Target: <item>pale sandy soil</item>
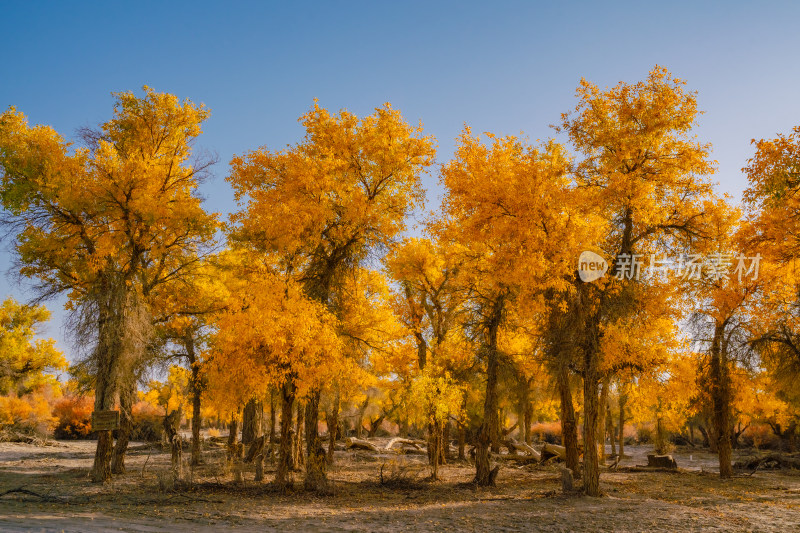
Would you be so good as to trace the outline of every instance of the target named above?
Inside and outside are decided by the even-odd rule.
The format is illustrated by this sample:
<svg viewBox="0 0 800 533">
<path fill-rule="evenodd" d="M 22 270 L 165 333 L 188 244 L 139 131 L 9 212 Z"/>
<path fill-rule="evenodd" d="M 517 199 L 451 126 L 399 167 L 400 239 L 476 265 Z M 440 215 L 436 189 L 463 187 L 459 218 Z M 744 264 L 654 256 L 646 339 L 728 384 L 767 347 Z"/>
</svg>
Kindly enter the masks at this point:
<svg viewBox="0 0 800 533">
<path fill-rule="evenodd" d="M 468 484 L 475 471 L 467 464 L 448 465 L 441 470 L 443 480 L 435 483 L 421 481 L 428 473 L 419 456 L 376 456 L 363 452 L 337 452 L 337 462 L 330 472 L 333 483 L 333 495 L 318 496 L 298 490 L 290 494 L 276 494 L 268 484 L 254 484 L 252 470 L 245 471 L 245 483 L 236 485 L 223 465 L 221 449 L 206 451 L 207 464 L 190 473 L 197 485 L 184 493 L 160 493 L 157 476 L 167 473 L 168 454 L 135 443 L 128 459 L 128 473 L 103 486 L 89 483 L 87 476 L 94 452 L 94 442 L 62 442 L 48 448 L 0 442 L 0 492 L 20 487 L 48 497 L 50 502 L 31 495 L 8 494 L 0 498 L 0 531 L 70 531 L 79 532 L 124 531 L 166 532 L 209 531 L 365 531 L 388 532 L 437 531 L 800 531 L 800 472 L 761 472 L 724 481 L 712 473 L 715 456 L 688 450 L 674 453 L 682 472 L 604 472 L 601 483 L 606 496 L 599 498 L 560 494 L 560 476 L 556 467 L 506 467 L 501 470 L 496 489 L 478 489 Z M 381 466 L 386 478 L 393 469 L 402 468 L 409 483 L 380 485 Z M 631 447 L 625 465 L 643 464 L 649 448 Z M 274 465 L 267 465 L 267 478 L 271 479 Z"/>
</svg>

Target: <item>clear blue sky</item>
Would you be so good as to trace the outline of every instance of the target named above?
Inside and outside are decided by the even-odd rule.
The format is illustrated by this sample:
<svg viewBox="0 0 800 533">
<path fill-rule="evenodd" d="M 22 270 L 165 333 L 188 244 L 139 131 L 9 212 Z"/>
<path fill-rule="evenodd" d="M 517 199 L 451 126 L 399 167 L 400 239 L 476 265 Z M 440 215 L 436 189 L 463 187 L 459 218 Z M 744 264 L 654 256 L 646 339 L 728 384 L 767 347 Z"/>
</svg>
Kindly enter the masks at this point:
<svg viewBox="0 0 800 533">
<path fill-rule="evenodd" d="M 220 154 L 215 179 L 203 187 L 208 209 L 227 213 L 235 206 L 224 178 L 232 155 L 264 145 L 277 148 L 296 142 L 302 134 L 296 119 L 318 98 L 322 106 L 365 114 L 388 100 L 412 123 L 422 120 L 427 132 L 438 138 L 440 163 L 451 157 L 455 138 L 466 122 L 476 131 L 526 135 L 532 140 L 553 136 L 549 126 L 574 105 L 574 92 L 581 76 L 602 86 L 643 79 L 654 64 L 665 66 L 698 92 L 699 107 L 705 111 L 696 134 L 713 145 L 721 190 L 738 198 L 746 183 L 740 170 L 752 152 L 749 139 L 773 136 L 800 124 L 800 3 L 790 2 L 337 2 L 45 2 L 0 2 L 0 110 L 14 104 L 34 123 L 47 123 L 69 138 L 79 126 L 94 125 L 110 118 L 113 91 L 139 90 L 143 84 L 206 104 L 213 111 L 198 145 Z M 7 276 L 1 276 L 0 296 L 11 294 L 22 300 L 29 296 Z M 50 305 L 57 317 L 44 333 L 55 336 L 65 351 L 58 302 Z M 433 207 L 439 194 L 434 172 L 425 181 Z M 4 243 L 0 268 L 7 272 L 9 243 Z"/>
</svg>

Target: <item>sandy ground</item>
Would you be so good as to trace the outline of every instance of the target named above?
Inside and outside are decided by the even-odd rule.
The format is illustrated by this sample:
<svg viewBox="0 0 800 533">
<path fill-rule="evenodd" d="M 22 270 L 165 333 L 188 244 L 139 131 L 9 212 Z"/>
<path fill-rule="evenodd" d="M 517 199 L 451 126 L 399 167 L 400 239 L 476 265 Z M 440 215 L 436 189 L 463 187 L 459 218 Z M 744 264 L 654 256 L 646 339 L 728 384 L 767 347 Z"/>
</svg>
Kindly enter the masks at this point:
<svg viewBox="0 0 800 533">
<path fill-rule="evenodd" d="M 169 454 L 140 443 L 134 443 L 127 462 L 128 473 L 103 486 L 90 483 L 87 476 L 93 456 L 95 442 L 59 442 L 47 448 L 0 442 L 0 493 L 22 487 L 46 498 L 10 492 L 0 498 L 0 531 L 68 531 L 73 532 L 122 531 L 164 532 L 207 531 L 373 531 L 378 532 L 451 531 L 800 531 L 800 472 L 761 471 L 722 482 L 714 472 L 715 456 L 694 450 L 675 451 L 681 472 L 603 472 L 601 483 L 605 496 L 600 498 L 561 494 L 558 467 L 503 466 L 494 489 L 477 489 L 468 483 L 475 472 L 470 464 L 450 464 L 439 470 L 443 480 L 434 483 L 423 481 L 428 472 L 421 456 L 403 455 L 376 456 L 366 452 L 338 452 L 330 474 L 333 484 L 333 495 L 319 496 L 298 489 L 290 494 L 278 494 L 266 483 L 254 484 L 252 466 L 245 471 L 243 484 L 236 484 L 225 465 L 221 448 L 204 451 L 206 464 L 185 474 L 196 482 L 192 489 L 173 493 L 159 491 L 159 478 L 167 473 Z M 630 447 L 625 450 L 632 455 L 622 465 L 644 464 L 648 447 Z M 398 472 L 401 479 L 381 484 L 381 468 L 385 481 Z M 274 465 L 267 464 L 267 479 L 271 479 Z"/>
</svg>

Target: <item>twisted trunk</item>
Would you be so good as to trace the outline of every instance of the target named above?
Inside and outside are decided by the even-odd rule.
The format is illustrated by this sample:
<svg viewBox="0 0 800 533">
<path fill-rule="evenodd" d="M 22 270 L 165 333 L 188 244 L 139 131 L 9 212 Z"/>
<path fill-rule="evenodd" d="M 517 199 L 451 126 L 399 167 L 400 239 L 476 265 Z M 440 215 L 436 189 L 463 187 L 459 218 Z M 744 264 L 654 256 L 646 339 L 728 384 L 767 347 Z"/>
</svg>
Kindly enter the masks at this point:
<svg viewBox="0 0 800 533">
<path fill-rule="evenodd" d="M 364 401 L 359 407 L 357 415 L 356 434 L 356 438 L 363 438 L 363 419 L 364 415 L 369 403 L 370 398 L 367 396 Z"/>
<path fill-rule="evenodd" d="M 479 430 L 476 451 L 476 475 L 474 481 L 477 485 L 485 486 L 494 485 L 495 472 L 490 469 L 489 454 L 491 445 L 496 442 L 499 444 L 499 424 L 497 390 L 499 362 L 497 343 L 497 337 L 504 309 L 504 297 L 500 296 L 493 304 L 492 313 L 487 319 L 485 337 L 486 341 L 485 345 L 487 365 L 487 380 L 482 424 Z"/>
<path fill-rule="evenodd" d="M 597 432 L 599 444 L 598 457 L 599 464 L 605 465 L 606 461 L 605 448 L 606 413 L 607 409 L 608 391 L 610 384 L 610 378 L 607 377 L 602 380 L 599 404 L 598 407 L 598 419 Z"/>
<path fill-rule="evenodd" d="M 293 466 L 292 459 L 292 416 L 296 392 L 296 386 L 293 379 L 288 379 L 281 388 L 281 411 L 280 440 L 278 453 L 279 457 L 275 481 L 275 485 L 281 489 L 286 489 L 288 485 L 288 475 Z"/>
<path fill-rule="evenodd" d="M 317 492 L 327 492 L 328 488 L 328 481 L 326 471 L 327 464 L 325 451 L 321 444 L 318 429 L 319 411 L 319 407 L 321 396 L 321 391 L 316 388 L 311 394 L 306 406 L 305 428 L 306 440 L 306 472 L 304 482 L 304 486 L 307 490 L 311 490 Z"/>
<path fill-rule="evenodd" d="M 231 416 L 229 424 L 229 433 L 227 443 L 229 454 L 236 444 L 238 436 L 238 412 Z"/>
<path fill-rule="evenodd" d="M 136 390 L 136 384 L 135 380 L 129 380 L 121 389 L 119 397 L 120 402 L 120 423 L 117 432 L 117 441 L 112 454 L 112 459 L 111 470 L 113 474 L 124 474 L 126 471 L 124 460 L 133 427 L 133 422 L 131 410 L 135 399 Z"/>
<path fill-rule="evenodd" d="M 305 462 L 303 452 L 303 435 L 304 427 L 305 409 L 301 402 L 297 402 L 296 411 L 296 415 L 293 446 L 293 469 L 296 471 L 300 471 Z"/>
<path fill-rule="evenodd" d="M 442 443 L 443 439 L 442 432 L 442 422 L 434 418 L 429 424 L 428 431 L 428 453 L 429 465 L 431 468 L 431 480 L 438 480 L 438 467 L 442 462 Z"/>
<path fill-rule="evenodd" d="M 114 330 L 118 330 L 116 313 L 108 307 L 101 304 L 98 322 L 99 337 L 98 344 L 94 355 L 98 369 L 95 384 L 95 411 L 105 411 L 113 409 L 116 390 L 116 375 L 119 346 L 114 346 Z M 108 481 L 112 478 L 111 464 L 113 445 L 113 436 L 110 430 L 96 431 L 98 437 L 93 466 L 90 474 L 92 482 L 103 482 Z"/>
<path fill-rule="evenodd" d="M 606 428 L 607 432 L 610 442 L 611 448 L 611 452 L 612 456 L 617 456 L 616 447 L 616 442 L 615 427 L 613 423 L 613 419 L 610 404 L 606 402 Z"/>
<path fill-rule="evenodd" d="M 271 388 L 270 393 L 270 427 L 269 440 L 270 444 L 276 443 L 276 417 L 275 394 L 275 390 Z"/>
<path fill-rule="evenodd" d="M 242 443 L 247 446 L 260 436 L 262 429 L 263 406 L 260 400 L 253 398 L 247 402 L 244 409 L 242 421 Z"/>
<path fill-rule="evenodd" d="M 171 470 L 173 483 L 179 482 L 182 477 L 182 443 L 179 432 L 180 421 L 182 417 L 181 409 L 179 409 L 170 413 L 164 418 L 163 423 L 165 434 L 171 448 Z"/>
<path fill-rule="evenodd" d="M 559 394 L 561 415 L 562 439 L 562 444 L 566 450 L 566 467 L 570 469 L 576 478 L 580 476 L 579 467 L 578 436 L 577 431 L 577 425 L 572 397 L 572 393 L 569 378 L 569 371 L 566 363 L 562 360 L 559 364 L 557 375 L 557 383 Z"/>
<path fill-rule="evenodd" d="M 584 429 L 583 433 L 584 441 L 584 492 L 590 496 L 600 496 L 599 477 L 599 461 L 597 443 L 597 433 L 599 418 L 599 387 L 600 383 L 599 366 L 599 349 L 597 341 L 599 336 L 599 326 L 597 318 L 593 316 L 588 324 L 588 334 L 583 347 L 584 357 Z"/>
<path fill-rule="evenodd" d="M 340 394 L 337 386 L 332 407 L 329 413 L 327 413 L 327 421 L 329 437 L 329 445 L 327 453 L 327 460 L 328 464 L 333 464 L 335 447 L 335 442 L 338 437 L 339 424 Z"/>
<path fill-rule="evenodd" d="M 201 391 L 200 364 L 196 356 L 194 348 L 194 341 L 193 336 L 189 335 L 184 339 L 184 343 L 191 371 L 190 388 L 192 407 L 192 427 L 191 466 L 198 466 L 201 462 L 201 456 L 200 429 L 202 424 L 201 413 Z"/>
<path fill-rule="evenodd" d="M 201 415 L 201 396 L 200 387 L 194 384 L 191 391 L 192 397 L 192 437 L 191 460 L 191 465 L 196 466 L 201 464 L 201 454 L 200 431 L 202 422 Z M 195 383 L 199 380 L 199 369 L 196 365 L 192 365 L 192 382 Z"/>
<path fill-rule="evenodd" d="M 710 373 L 711 383 L 711 392 L 713 408 L 713 422 L 719 460 L 720 472 L 720 477 L 729 479 L 733 474 L 731 460 L 732 452 L 730 423 L 731 399 L 730 383 L 724 335 L 726 324 L 717 322 L 715 329 L 711 349 Z"/>
<path fill-rule="evenodd" d="M 113 410 L 116 398 L 119 393 L 126 395 L 125 391 L 120 391 L 120 385 L 130 382 L 131 386 L 135 387 L 135 381 L 133 377 L 143 360 L 152 324 L 148 311 L 141 297 L 128 286 L 129 279 L 113 274 L 103 273 L 97 292 L 91 296 L 97 307 L 98 319 L 97 323 L 98 341 L 92 357 L 95 370 L 95 411 Z M 111 479 L 112 467 L 113 437 L 111 431 L 99 431 L 96 451 L 91 476 L 92 482 L 103 482 Z M 123 458 L 128 442 L 123 442 L 119 449 L 120 456 L 116 464 L 123 469 Z M 124 399 L 128 403 L 133 403 L 128 399 Z"/>
<path fill-rule="evenodd" d="M 618 431 L 619 452 L 620 462 L 624 457 L 624 435 L 625 413 L 625 408 L 627 400 L 627 394 L 624 394 L 621 389 L 618 401 L 619 415 L 619 426 Z"/>
</svg>

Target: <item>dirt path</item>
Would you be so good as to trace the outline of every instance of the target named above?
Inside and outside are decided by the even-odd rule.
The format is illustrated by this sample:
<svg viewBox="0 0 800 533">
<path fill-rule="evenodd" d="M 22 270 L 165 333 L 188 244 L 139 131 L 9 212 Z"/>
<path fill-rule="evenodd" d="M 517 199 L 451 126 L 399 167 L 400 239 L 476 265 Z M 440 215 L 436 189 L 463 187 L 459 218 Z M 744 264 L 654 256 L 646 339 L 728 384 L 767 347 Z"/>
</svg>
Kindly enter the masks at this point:
<svg viewBox="0 0 800 533">
<path fill-rule="evenodd" d="M 441 469 L 443 480 L 432 484 L 421 480 L 427 473 L 420 456 L 392 456 L 389 463 L 362 452 L 340 452 L 331 473 L 335 488 L 332 496 L 320 497 L 300 491 L 286 495 L 274 493 L 268 484 L 254 484 L 251 471 L 246 472 L 244 485 L 233 485 L 219 449 L 206 452 L 207 464 L 194 471 L 195 489 L 177 494 L 158 492 L 158 477 L 167 471 L 168 455 L 136 444 L 128 460 L 129 473 L 104 486 L 91 485 L 87 478 L 94 442 L 72 442 L 45 448 L 14 444 L 0 443 L 0 492 L 21 486 L 50 500 L 23 494 L 8 494 L 0 499 L 0 531 L 131 531 L 180 533 L 186 531 L 374 531 L 379 532 L 450 531 L 800 531 L 800 474 L 793 472 L 758 472 L 723 482 L 710 472 L 714 457 L 707 454 L 676 453 L 680 467 L 687 463 L 694 470 L 677 473 L 604 473 L 601 484 L 607 496 L 596 498 L 561 494 L 558 470 L 546 467 L 503 468 L 496 489 L 477 490 L 467 483 L 475 473 L 470 465 L 449 465 Z M 646 455 L 647 448 L 631 447 L 631 465 Z M 399 475 L 388 484 L 380 484 L 381 466 L 386 480 L 394 473 Z"/>
</svg>

